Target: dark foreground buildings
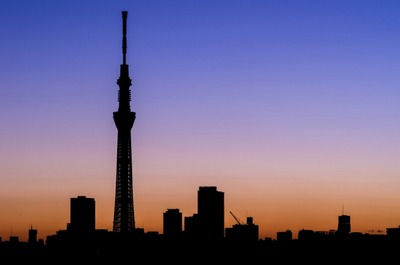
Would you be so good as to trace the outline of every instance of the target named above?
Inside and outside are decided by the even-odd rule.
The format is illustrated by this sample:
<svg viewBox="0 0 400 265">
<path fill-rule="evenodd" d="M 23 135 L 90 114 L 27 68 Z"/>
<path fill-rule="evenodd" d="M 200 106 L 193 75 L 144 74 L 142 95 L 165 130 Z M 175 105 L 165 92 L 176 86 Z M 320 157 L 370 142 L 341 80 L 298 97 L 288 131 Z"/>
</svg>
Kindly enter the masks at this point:
<svg viewBox="0 0 400 265">
<path fill-rule="evenodd" d="M 339 262 L 344 264 L 376 261 L 380 264 L 385 264 L 398 256 L 398 250 L 400 246 L 400 228 L 387 228 L 387 235 L 371 235 L 348 231 L 350 225 L 348 215 L 339 215 L 338 230 L 325 232 L 302 229 L 298 232 L 298 239 L 293 239 L 291 230 L 278 232 L 276 240 L 259 238 L 258 227 L 254 222 L 252 217 L 247 217 L 247 222 L 243 223 L 237 218 L 237 223 L 231 227 L 224 228 L 224 234 L 220 236 L 221 223 L 220 219 L 224 212 L 223 193 L 214 186 L 199 187 L 198 194 L 198 212 L 188 217 L 184 217 L 178 208 L 167 209 L 163 214 L 163 233 L 147 232 L 137 228 L 138 232 L 127 234 L 95 228 L 95 199 L 84 196 L 79 196 L 70 200 L 70 222 L 66 224 L 66 229 L 57 231 L 56 234 L 47 236 L 46 241 L 37 240 L 37 230 L 30 228 L 28 242 L 19 242 L 18 237 L 13 237 L 8 241 L 0 241 L 0 257 L 14 261 L 67 262 L 76 262 L 125 261 L 129 259 L 140 260 L 147 263 L 165 262 L 179 264 L 205 262 L 209 264 L 233 262 L 244 262 L 245 264 L 268 263 L 306 262 L 310 264 L 330 264 L 330 262 Z M 192 221 L 196 220 L 193 226 L 183 225 L 182 218 Z M 202 218 L 207 219 L 206 225 L 201 225 Z M 345 224 L 345 230 L 341 230 L 343 220 Z"/>
<path fill-rule="evenodd" d="M 184 218 L 184 234 L 186 239 L 209 240 L 214 240 L 218 241 L 224 239 L 224 193 L 217 190 L 217 187 L 213 186 L 200 186 L 197 195 L 197 212 L 191 216 Z"/>
</svg>

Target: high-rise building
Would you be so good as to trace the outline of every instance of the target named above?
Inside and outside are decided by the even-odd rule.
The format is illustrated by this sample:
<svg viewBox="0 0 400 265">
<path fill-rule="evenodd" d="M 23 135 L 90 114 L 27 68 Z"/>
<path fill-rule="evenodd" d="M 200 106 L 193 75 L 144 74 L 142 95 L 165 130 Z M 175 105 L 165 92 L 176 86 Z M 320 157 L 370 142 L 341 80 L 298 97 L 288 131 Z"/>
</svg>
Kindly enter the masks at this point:
<svg viewBox="0 0 400 265">
<path fill-rule="evenodd" d="M 131 130 L 135 121 L 136 113 L 131 111 L 130 107 L 131 95 L 130 87 L 131 85 L 131 80 L 129 76 L 129 65 L 126 64 L 126 60 L 127 42 L 126 31 L 127 11 L 122 11 L 123 27 L 122 49 L 123 57 L 123 62 L 120 66 L 120 76 L 117 82 L 119 89 L 118 99 L 119 103 L 118 111 L 113 113 L 113 118 L 118 131 L 117 150 L 116 173 L 115 206 L 114 211 L 113 232 L 126 233 L 133 232 L 135 228 L 135 222 L 133 198 L 132 156 L 131 147 Z"/>
<path fill-rule="evenodd" d="M 70 199 L 70 222 L 68 226 L 67 230 L 75 234 L 79 234 L 81 235 L 93 233 L 95 230 L 95 202 L 94 198 L 88 198 L 85 196 L 78 196 L 78 197 Z"/>
<path fill-rule="evenodd" d="M 188 216 L 184 217 L 184 230 L 183 234 L 185 239 L 197 239 L 200 237 L 199 224 L 199 217 L 196 213 L 191 216 Z"/>
<path fill-rule="evenodd" d="M 28 243 L 33 244 L 37 243 L 37 231 L 38 233 L 37 229 L 33 229 L 32 225 L 28 232 Z"/>
<path fill-rule="evenodd" d="M 182 237 L 182 213 L 178 210 L 180 209 L 167 209 L 167 211 L 163 213 L 163 234 L 165 238 L 170 239 L 178 239 Z"/>
<path fill-rule="evenodd" d="M 351 229 L 350 216 L 348 215 L 342 215 L 338 216 L 338 228 L 336 232 L 337 235 L 342 236 L 349 235 L 350 231 L 351 233 Z"/>
<path fill-rule="evenodd" d="M 225 230 L 224 225 L 224 193 L 217 190 L 217 187 L 213 186 L 200 186 L 198 192 L 198 206 L 199 234 L 202 238 L 209 239 L 223 239 Z"/>
</svg>

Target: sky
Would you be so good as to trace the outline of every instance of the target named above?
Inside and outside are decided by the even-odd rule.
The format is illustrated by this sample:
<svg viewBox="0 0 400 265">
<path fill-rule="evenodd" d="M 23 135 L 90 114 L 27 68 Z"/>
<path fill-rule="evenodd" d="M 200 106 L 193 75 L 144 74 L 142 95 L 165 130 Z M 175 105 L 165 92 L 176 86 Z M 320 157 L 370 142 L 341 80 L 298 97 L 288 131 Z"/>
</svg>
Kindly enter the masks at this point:
<svg viewBox="0 0 400 265">
<path fill-rule="evenodd" d="M 400 2 L 393 0 L 304 0 L 217 0 L 140 0 L 98 1 L 4 0 L 0 5 L 0 236 L 6 241 L 12 235 L 27 241 L 29 227 L 37 230 L 40 239 L 65 229 L 70 217 L 70 198 L 81 196 L 94 197 L 96 204 L 96 228 L 112 230 L 115 194 L 117 135 L 112 113 L 118 109 L 118 86 L 119 68 L 122 63 L 122 11 L 127 11 L 127 56 L 132 82 L 131 110 L 137 114 L 132 133 L 134 211 L 136 228 L 162 233 L 163 211 L 177 207 L 185 218 L 197 212 L 197 192 L 200 186 L 214 186 L 225 195 L 225 228 L 237 224 L 230 211 L 244 223 L 249 216 L 259 226 L 259 238 L 276 238 L 276 232 L 291 230 L 295 239 L 300 229 L 319 231 L 337 230 L 338 215 L 350 215 L 352 232 L 386 234 L 386 228 L 400 226 Z"/>
</svg>

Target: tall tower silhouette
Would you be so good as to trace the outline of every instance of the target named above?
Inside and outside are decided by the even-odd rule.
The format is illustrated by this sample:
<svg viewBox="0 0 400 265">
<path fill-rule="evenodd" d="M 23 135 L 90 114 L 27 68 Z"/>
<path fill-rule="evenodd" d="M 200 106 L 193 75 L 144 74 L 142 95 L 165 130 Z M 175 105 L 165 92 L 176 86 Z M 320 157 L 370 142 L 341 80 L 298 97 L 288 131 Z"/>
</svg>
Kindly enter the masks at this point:
<svg viewBox="0 0 400 265">
<path fill-rule="evenodd" d="M 135 228 L 135 223 L 133 197 L 132 159 L 131 146 L 131 131 L 137 113 L 131 111 L 130 107 L 131 95 L 130 87 L 132 82 L 129 76 L 129 65 L 126 64 L 126 58 L 127 44 L 126 31 L 127 11 L 122 11 L 123 27 L 122 49 L 123 55 L 123 62 L 120 66 L 120 76 L 117 82 L 119 89 L 118 97 L 119 105 L 118 111 L 113 112 L 113 118 L 118 131 L 117 151 L 116 172 L 115 206 L 114 213 L 113 232 L 126 233 L 133 232 Z"/>
</svg>

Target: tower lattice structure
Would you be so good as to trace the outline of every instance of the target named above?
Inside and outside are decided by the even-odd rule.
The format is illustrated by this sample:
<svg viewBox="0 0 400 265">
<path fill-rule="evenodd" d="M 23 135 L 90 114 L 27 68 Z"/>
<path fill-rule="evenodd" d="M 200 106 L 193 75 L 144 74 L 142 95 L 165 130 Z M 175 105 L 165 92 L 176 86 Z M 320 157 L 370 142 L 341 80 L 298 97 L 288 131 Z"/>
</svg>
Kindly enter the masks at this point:
<svg viewBox="0 0 400 265">
<path fill-rule="evenodd" d="M 122 49 L 123 51 L 123 62 L 120 66 L 120 76 L 117 82 L 119 87 L 118 96 L 119 106 L 118 111 L 113 112 L 113 118 L 118 131 L 117 151 L 116 172 L 116 179 L 115 202 L 113 228 L 113 232 L 126 233 L 133 232 L 135 228 L 135 222 L 133 198 L 132 154 L 131 149 L 132 148 L 131 135 L 131 130 L 135 121 L 136 113 L 131 111 L 130 105 L 131 97 L 131 93 L 130 88 L 132 81 L 129 75 L 129 67 L 126 63 L 127 40 L 126 33 L 127 11 L 122 11 L 123 27 Z"/>
</svg>

